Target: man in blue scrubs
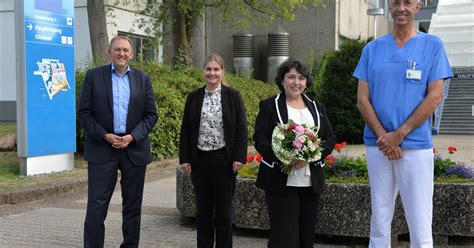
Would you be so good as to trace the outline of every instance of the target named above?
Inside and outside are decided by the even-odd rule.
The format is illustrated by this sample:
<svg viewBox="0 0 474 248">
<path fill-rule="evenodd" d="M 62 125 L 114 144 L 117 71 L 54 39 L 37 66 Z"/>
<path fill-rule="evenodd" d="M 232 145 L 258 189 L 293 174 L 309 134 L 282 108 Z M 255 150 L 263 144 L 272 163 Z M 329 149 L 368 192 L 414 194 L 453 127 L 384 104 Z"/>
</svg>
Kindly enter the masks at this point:
<svg viewBox="0 0 474 248">
<path fill-rule="evenodd" d="M 359 79 L 358 92 L 358 107 L 366 123 L 364 134 L 364 142 L 367 147 L 367 161 L 370 181 L 372 206 L 370 241 L 369 247 L 391 247 L 391 223 L 393 216 L 396 194 L 400 191 L 410 234 L 411 247 L 432 247 L 432 207 L 434 163 L 433 159 L 430 117 L 442 99 L 443 91 L 443 81 L 453 75 L 441 40 L 434 36 L 417 32 L 413 25 L 413 20 L 420 7 L 418 0 L 390 0 L 390 9 L 393 21 L 393 32 L 371 42 L 364 47 L 359 63 L 353 75 Z"/>
</svg>

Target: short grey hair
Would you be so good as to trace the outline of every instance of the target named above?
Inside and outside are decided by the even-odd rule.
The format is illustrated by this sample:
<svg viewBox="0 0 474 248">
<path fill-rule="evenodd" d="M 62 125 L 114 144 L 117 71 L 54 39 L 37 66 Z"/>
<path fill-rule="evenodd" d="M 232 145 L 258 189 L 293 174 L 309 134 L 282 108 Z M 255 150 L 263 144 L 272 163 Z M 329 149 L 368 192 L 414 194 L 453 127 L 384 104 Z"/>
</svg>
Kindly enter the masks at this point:
<svg viewBox="0 0 474 248">
<path fill-rule="evenodd" d="M 422 0 L 416 0 L 416 2 L 421 4 L 422 2 Z M 391 4 L 393 1 L 394 0 L 389 0 L 389 4 Z"/>
<path fill-rule="evenodd" d="M 109 45 L 109 49 L 112 49 L 112 47 L 115 41 L 120 40 L 120 39 L 125 40 L 129 42 L 132 49 L 133 51 L 133 43 L 131 39 L 127 36 L 123 35 L 118 35 L 114 37 L 113 37 L 110 42 Z"/>
</svg>

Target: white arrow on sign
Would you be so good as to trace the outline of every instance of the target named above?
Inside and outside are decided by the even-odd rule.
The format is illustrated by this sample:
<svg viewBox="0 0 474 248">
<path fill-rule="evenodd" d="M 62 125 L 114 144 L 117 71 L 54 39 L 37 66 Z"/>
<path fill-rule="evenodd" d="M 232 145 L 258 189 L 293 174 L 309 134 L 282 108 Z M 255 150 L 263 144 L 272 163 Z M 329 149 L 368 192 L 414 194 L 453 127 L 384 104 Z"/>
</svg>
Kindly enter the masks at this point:
<svg viewBox="0 0 474 248">
<path fill-rule="evenodd" d="M 33 27 L 31 23 L 28 23 L 27 28 L 31 31 Z"/>
</svg>

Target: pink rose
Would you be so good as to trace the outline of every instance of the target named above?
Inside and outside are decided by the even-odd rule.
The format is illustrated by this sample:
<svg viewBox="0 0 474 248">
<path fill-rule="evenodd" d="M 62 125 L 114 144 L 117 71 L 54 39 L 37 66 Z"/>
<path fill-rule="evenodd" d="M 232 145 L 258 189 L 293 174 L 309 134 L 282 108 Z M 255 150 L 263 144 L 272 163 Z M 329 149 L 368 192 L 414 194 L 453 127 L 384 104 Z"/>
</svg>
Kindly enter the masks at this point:
<svg viewBox="0 0 474 248">
<path fill-rule="evenodd" d="M 304 134 L 304 127 L 299 125 L 294 128 L 294 129 L 297 133 L 302 134 Z"/>
<path fill-rule="evenodd" d="M 300 150 L 301 150 L 302 146 L 302 144 L 300 140 L 298 139 L 297 139 L 292 142 L 295 149 Z"/>
</svg>

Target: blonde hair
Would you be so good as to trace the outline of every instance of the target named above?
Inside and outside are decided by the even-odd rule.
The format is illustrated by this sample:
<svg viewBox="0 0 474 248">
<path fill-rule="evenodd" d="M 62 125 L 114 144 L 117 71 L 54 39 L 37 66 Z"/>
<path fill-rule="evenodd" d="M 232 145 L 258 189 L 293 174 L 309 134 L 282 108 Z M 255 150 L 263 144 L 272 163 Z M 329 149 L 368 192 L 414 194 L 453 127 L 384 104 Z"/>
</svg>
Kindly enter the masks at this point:
<svg viewBox="0 0 474 248">
<path fill-rule="evenodd" d="M 220 66 L 223 71 L 223 76 L 221 84 L 227 85 L 225 78 L 225 66 L 224 59 L 219 55 L 215 53 L 212 53 L 212 54 L 205 58 L 203 64 L 203 68 L 205 68 L 208 63 L 211 62 L 215 62 Z"/>
<path fill-rule="evenodd" d="M 222 70 L 225 70 L 224 62 L 223 58 L 219 55 L 215 53 L 213 53 L 204 59 L 203 68 L 205 68 L 208 63 L 212 61 L 213 61 L 220 65 L 220 66 Z"/>
</svg>

